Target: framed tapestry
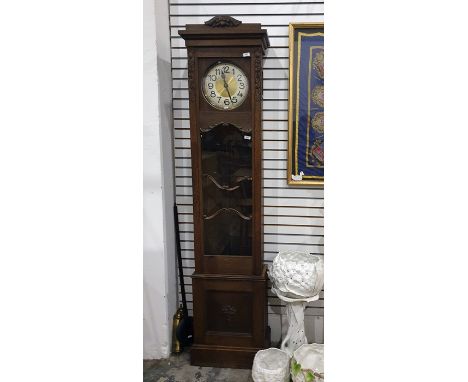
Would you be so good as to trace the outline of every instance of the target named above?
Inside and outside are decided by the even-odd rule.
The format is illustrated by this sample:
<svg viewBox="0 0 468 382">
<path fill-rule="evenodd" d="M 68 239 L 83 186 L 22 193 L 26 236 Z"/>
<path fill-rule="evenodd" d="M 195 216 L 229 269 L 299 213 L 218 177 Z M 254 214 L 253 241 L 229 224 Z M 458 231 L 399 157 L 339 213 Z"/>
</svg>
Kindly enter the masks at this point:
<svg viewBox="0 0 468 382">
<path fill-rule="evenodd" d="M 291 23 L 289 27 L 289 123 L 288 166 L 288 185 L 324 185 L 324 23 Z"/>
</svg>

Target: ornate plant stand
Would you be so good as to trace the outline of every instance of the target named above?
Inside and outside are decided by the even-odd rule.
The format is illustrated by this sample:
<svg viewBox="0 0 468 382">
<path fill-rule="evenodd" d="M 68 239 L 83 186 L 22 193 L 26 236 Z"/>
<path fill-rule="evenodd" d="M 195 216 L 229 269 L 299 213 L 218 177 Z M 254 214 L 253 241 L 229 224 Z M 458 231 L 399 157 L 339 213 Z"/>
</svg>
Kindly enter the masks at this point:
<svg viewBox="0 0 468 382">
<path fill-rule="evenodd" d="M 281 349 L 292 356 L 293 352 L 302 345 L 308 343 L 308 341 L 305 332 L 304 319 L 304 315 L 307 303 L 318 300 L 320 295 L 318 295 L 308 298 L 294 299 L 283 296 L 273 287 L 272 291 L 277 294 L 278 298 L 285 302 L 286 306 L 286 312 L 289 325 L 287 333 L 281 344 Z"/>
<path fill-rule="evenodd" d="M 323 256 L 312 255 L 300 252 L 282 252 L 276 256 L 269 270 L 269 276 L 272 282 L 272 290 L 286 305 L 286 310 L 289 326 L 286 337 L 282 340 L 281 349 L 292 356 L 293 352 L 302 345 L 308 343 L 305 333 L 304 322 L 304 314 L 307 303 L 318 300 L 320 292 L 323 286 Z"/>
</svg>

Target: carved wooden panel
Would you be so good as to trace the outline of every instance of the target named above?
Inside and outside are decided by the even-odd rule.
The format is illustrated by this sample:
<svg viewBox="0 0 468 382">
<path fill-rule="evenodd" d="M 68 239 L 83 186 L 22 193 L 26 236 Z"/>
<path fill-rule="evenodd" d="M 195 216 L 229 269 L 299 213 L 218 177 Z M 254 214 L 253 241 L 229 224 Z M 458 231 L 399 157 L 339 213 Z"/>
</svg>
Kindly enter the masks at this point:
<svg viewBox="0 0 468 382">
<path fill-rule="evenodd" d="M 252 311 L 253 297 L 251 292 L 233 292 L 208 290 L 206 293 L 206 329 L 210 332 L 229 332 L 243 334 L 252 334 Z"/>
</svg>

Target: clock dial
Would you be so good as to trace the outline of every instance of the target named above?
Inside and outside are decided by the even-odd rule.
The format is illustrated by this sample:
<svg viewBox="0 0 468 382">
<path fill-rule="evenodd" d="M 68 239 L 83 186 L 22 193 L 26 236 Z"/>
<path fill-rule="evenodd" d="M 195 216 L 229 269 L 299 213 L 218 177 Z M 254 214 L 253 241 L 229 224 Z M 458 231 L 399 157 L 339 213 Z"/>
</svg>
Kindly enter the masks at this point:
<svg viewBox="0 0 468 382">
<path fill-rule="evenodd" d="M 248 94 L 248 80 L 245 74 L 238 66 L 228 63 L 218 63 L 208 69 L 203 80 L 203 91 L 205 98 L 210 105 L 219 110 L 232 110 L 240 106 L 245 100 Z"/>
</svg>

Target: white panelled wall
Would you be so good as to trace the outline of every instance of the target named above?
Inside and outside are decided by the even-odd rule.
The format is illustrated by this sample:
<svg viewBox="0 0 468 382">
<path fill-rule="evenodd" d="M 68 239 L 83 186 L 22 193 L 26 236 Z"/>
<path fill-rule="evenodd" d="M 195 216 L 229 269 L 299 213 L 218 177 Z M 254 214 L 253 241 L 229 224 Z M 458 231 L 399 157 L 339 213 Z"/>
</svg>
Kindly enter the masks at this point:
<svg viewBox="0 0 468 382">
<path fill-rule="evenodd" d="M 187 70 L 187 53 L 183 39 L 178 36 L 178 31 L 190 23 L 203 23 L 213 16 L 221 14 L 230 15 L 246 23 L 260 23 L 267 29 L 271 45 L 264 60 L 263 126 L 263 187 L 264 219 L 264 253 L 265 263 L 269 264 L 277 253 L 284 250 L 299 250 L 322 255 L 324 248 L 324 209 L 322 188 L 288 186 L 286 181 L 288 130 L 288 78 L 289 72 L 288 27 L 290 22 L 314 22 L 323 21 L 324 4 L 318 1 L 257 1 L 170 0 L 170 15 L 173 97 L 174 141 L 176 188 L 176 200 L 179 207 L 182 254 L 189 310 L 192 309 L 192 292 L 190 275 L 194 269 L 193 218 L 188 97 Z M 323 343 L 323 291 L 320 300 L 310 304 L 306 311 L 306 333 L 310 342 Z M 285 306 L 269 291 L 269 324 L 272 330 L 272 340 L 274 344 L 281 339 L 281 333 L 286 330 Z"/>
<path fill-rule="evenodd" d="M 144 210 L 143 221 L 143 257 L 144 263 L 143 286 L 143 359 L 157 359 L 169 356 L 171 350 L 172 330 L 172 317 L 176 309 L 177 297 L 175 255 L 175 239 L 173 214 L 174 190 L 173 157 L 172 146 L 165 144 L 173 139 L 172 120 L 170 106 L 171 102 L 170 87 L 170 53 L 168 23 L 168 6 L 166 0 L 144 0 L 144 56 L 144 82 L 143 139 L 144 144 L 143 169 L 143 206 Z"/>
</svg>

